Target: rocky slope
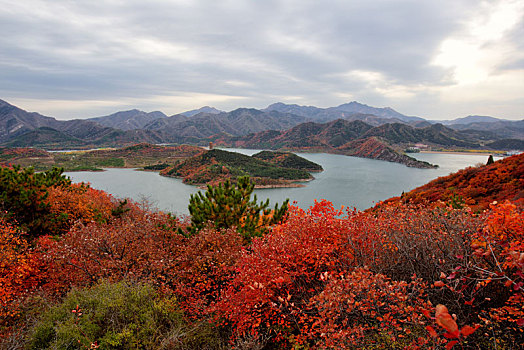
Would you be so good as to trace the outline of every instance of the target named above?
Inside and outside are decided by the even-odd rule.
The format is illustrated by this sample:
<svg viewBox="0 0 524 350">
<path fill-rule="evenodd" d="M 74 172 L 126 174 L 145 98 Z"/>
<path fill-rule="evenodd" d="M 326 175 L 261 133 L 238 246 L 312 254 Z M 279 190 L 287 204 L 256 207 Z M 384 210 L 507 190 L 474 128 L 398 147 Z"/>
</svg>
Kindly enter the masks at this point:
<svg viewBox="0 0 524 350">
<path fill-rule="evenodd" d="M 395 150 L 384 142 L 381 141 L 375 137 L 365 138 L 351 141 L 336 149 L 347 155 L 357 157 L 381 160 L 403 164 L 409 167 L 422 168 L 433 168 L 438 167 L 427 162 L 420 161 L 416 159 L 401 153 Z"/>
</svg>

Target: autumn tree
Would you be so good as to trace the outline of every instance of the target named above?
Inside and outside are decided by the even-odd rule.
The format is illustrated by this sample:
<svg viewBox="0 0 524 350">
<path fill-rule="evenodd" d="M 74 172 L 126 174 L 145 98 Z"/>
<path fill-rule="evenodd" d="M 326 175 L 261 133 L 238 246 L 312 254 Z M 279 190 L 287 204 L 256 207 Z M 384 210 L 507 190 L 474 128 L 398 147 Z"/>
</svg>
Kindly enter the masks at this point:
<svg viewBox="0 0 524 350">
<path fill-rule="evenodd" d="M 210 223 L 217 229 L 225 229 L 235 227 L 240 234 L 248 241 L 253 237 L 260 236 L 267 232 L 269 226 L 280 222 L 284 217 L 287 211 L 288 205 L 288 199 L 279 207 L 276 203 L 273 210 L 269 209 L 269 201 L 258 203 L 255 194 L 252 201 L 250 198 L 255 186 L 248 177 L 239 177 L 237 183 L 233 184 L 228 180 L 216 186 L 208 185 L 207 190 L 203 195 L 201 191 L 190 197 L 189 211 L 191 215 L 191 225 L 188 230 L 192 234 L 197 233 Z"/>
<path fill-rule="evenodd" d="M 8 332 L 12 321 L 16 319 L 20 311 L 19 306 L 23 301 L 24 297 L 29 294 L 39 281 L 43 277 L 38 269 L 38 265 L 34 255 L 32 253 L 22 231 L 18 228 L 0 218 L 0 339 L 3 332 Z"/>
<path fill-rule="evenodd" d="M 270 338 L 275 347 L 291 348 L 292 338 L 299 336 L 302 317 L 309 299 L 321 292 L 327 282 L 323 276 L 327 273 L 334 273 L 340 271 L 340 260 L 351 259 L 352 251 L 346 251 L 342 245 L 342 239 L 347 232 L 343 222 L 338 216 L 342 212 L 334 209 L 330 202 L 323 201 L 318 203 L 306 212 L 296 207 L 291 207 L 288 220 L 277 226 L 267 235 L 254 239 L 248 250 L 243 252 L 236 266 L 236 275 L 213 310 L 224 319 L 227 326 L 233 328 L 235 336 L 240 337 L 250 334 Z"/>
<path fill-rule="evenodd" d="M 86 224 L 92 221 L 101 222 L 106 222 L 115 216 L 115 213 L 119 210 L 126 210 L 125 205 L 122 207 L 116 204 L 116 200 L 110 195 L 103 191 L 94 189 L 83 183 L 78 184 L 73 184 L 69 186 L 51 187 L 47 189 L 48 195 L 45 201 L 48 207 L 49 216 L 48 220 L 50 224 L 46 233 L 52 235 L 60 235 L 66 233 L 75 223 L 80 222 Z"/>
</svg>

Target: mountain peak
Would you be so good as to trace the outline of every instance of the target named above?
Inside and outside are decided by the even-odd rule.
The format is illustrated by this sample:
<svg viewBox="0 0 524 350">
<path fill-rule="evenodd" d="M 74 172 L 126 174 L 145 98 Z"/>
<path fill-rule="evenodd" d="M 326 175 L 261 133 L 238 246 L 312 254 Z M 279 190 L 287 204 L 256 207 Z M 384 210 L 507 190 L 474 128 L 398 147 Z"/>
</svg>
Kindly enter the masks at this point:
<svg viewBox="0 0 524 350">
<path fill-rule="evenodd" d="M 361 103 L 357 101 L 350 101 L 352 102 L 345 103 L 338 106 L 337 108 L 345 106 L 358 106 L 369 107 L 368 105 Z"/>
<path fill-rule="evenodd" d="M 182 115 L 183 115 L 187 117 L 191 117 L 200 113 L 217 114 L 224 112 L 213 107 L 207 106 L 205 106 L 198 109 L 196 109 L 180 113 Z"/>
</svg>

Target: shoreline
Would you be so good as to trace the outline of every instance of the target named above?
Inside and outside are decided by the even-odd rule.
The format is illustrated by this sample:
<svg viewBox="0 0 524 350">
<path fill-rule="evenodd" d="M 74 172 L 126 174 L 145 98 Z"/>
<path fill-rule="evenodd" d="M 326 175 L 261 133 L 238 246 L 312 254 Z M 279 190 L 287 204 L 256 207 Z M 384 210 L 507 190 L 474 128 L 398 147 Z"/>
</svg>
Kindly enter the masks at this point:
<svg viewBox="0 0 524 350">
<path fill-rule="evenodd" d="M 271 184 L 265 185 L 255 184 L 254 188 L 257 189 L 263 189 L 284 188 L 299 188 L 307 186 L 302 182 L 308 182 L 313 180 L 314 178 L 312 179 L 308 179 L 288 180 L 291 182 L 287 183 Z M 191 184 L 185 183 L 188 185 L 195 186 L 200 189 L 207 189 L 208 184 Z M 179 177 L 175 177 L 181 179 L 183 180 L 183 178 Z"/>
<path fill-rule="evenodd" d="M 491 151 L 487 152 L 475 151 L 470 152 L 466 151 L 433 151 L 421 150 L 421 151 L 417 153 L 441 154 L 446 154 L 467 155 L 484 155 L 489 157 L 489 155 L 498 156 L 502 156 L 504 155 L 503 151 Z"/>
</svg>

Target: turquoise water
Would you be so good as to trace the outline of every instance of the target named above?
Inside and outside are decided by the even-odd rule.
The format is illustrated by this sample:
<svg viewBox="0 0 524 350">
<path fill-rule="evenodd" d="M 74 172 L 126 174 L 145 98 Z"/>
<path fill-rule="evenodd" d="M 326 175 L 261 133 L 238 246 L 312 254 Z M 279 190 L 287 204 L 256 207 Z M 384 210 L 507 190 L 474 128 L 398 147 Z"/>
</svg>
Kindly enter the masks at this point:
<svg viewBox="0 0 524 350">
<path fill-rule="evenodd" d="M 346 156 L 320 153 L 296 153 L 301 156 L 322 165 L 325 171 L 314 174 L 315 180 L 304 183 L 305 187 L 293 188 L 259 189 L 255 190 L 258 200 L 265 200 L 269 198 L 271 203 L 280 203 L 287 198 L 302 208 L 307 208 L 313 204 L 315 199 L 325 199 L 333 202 L 336 207 L 345 206 L 365 209 L 377 202 L 408 191 L 426 183 L 440 176 L 447 175 L 460 169 L 478 164 L 486 164 L 488 155 L 436 154 L 422 153 L 412 154 L 415 158 L 439 165 L 438 169 L 417 169 L 394 163 Z M 138 201 L 146 200 L 155 208 L 177 214 L 188 214 L 187 207 L 190 195 L 200 191 L 197 187 L 183 184 L 181 179 L 161 177 L 158 173 L 138 171 L 131 169 L 108 169 L 103 172 L 76 172 L 66 173 L 75 182 L 89 182 L 93 188 L 101 189 L 121 198 L 128 197 Z M 250 150 L 232 149 L 245 154 L 254 154 L 259 150 Z"/>
</svg>

